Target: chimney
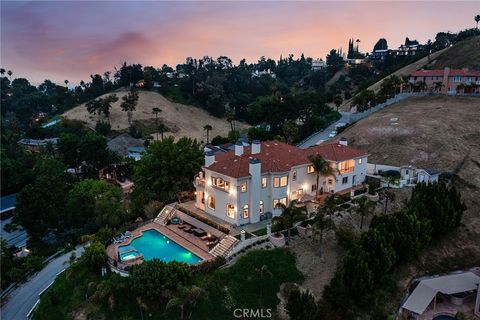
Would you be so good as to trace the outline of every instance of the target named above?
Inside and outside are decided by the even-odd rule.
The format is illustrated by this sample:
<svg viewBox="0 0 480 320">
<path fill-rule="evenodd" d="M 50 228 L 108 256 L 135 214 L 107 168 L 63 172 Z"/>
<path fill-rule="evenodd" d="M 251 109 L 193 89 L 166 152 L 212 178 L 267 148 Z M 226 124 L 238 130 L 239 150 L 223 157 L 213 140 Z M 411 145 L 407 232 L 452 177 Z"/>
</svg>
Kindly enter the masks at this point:
<svg viewBox="0 0 480 320">
<path fill-rule="evenodd" d="M 339 144 L 344 146 L 348 146 L 348 142 L 347 138 L 343 137 L 339 140 Z"/>
<path fill-rule="evenodd" d="M 251 158 L 249 162 L 249 174 L 251 175 L 250 186 L 250 202 L 249 200 L 250 215 L 249 220 L 252 224 L 260 221 L 260 216 L 259 205 L 261 198 L 260 199 L 261 193 L 261 178 L 262 180 L 261 171 L 261 164 L 260 160 L 255 158 Z"/>
<path fill-rule="evenodd" d="M 235 154 L 236 156 L 240 156 L 242 155 L 244 150 L 242 149 L 244 149 L 243 144 L 241 141 L 237 141 L 235 145 Z"/>
<path fill-rule="evenodd" d="M 205 152 L 205 167 L 208 167 L 214 163 L 215 159 L 215 157 L 214 152 L 210 151 L 206 151 L 208 152 Z"/>
<path fill-rule="evenodd" d="M 252 141 L 251 150 L 251 154 L 257 154 L 261 152 L 261 144 L 259 140 L 254 140 Z"/>
</svg>

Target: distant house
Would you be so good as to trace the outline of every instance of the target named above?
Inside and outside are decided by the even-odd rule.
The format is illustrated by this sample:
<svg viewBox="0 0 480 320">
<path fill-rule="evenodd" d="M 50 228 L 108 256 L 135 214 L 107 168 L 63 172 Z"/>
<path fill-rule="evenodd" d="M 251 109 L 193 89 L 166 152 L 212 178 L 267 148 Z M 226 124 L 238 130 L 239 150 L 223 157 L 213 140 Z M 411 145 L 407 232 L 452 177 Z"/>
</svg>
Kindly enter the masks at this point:
<svg viewBox="0 0 480 320">
<path fill-rule="evenodd" d="M 136 146 L 134 147 L 129 147 L 128 150 L 128 157 L 135 159 L 137 161 L 141 159 L 142 155 L 145 151 L 145 147 L 141 146 Z"/>
<path fill-rule="evenodd" d="M 123 133 L 114 138 L 107 142 L 108 149 L 116 153 L 122 157 L 129 157 L 129 148 L 135 147 L 139 147 L 143 148 L 144 144 L 142 140 L 134 138 L 127 133 Z"/>
<path fill-rule="evenodd" d="M 43 151 L 47 144 L 57 145 L 59 140 L 59 138 L 42 139 L 35 139 L 23 138 L 25 139 L 21 139 L 18 143 L 25 146 L 31 152 L 38 152 Z"/>
<path fill-rule="evenodd" d="M 480 71 L 470 70 L 466 68 L 462 69 L 451 69 L 447 67 L 442 70 L 441 69 L 431 70 L 419 70 L 414 72 L 409 75 L 409 82 L 412 86 L 423 84 L 424 88 L 418 88 L 422 91 L 426 91 L 451 94 L 462 93 L 480 93 Z"/>
<path fill-rule="evenodd" d="M 417 54 L 422 51 L 426 51 L 424 46 L 419 44 L 420 43 L 416 40 L 411 40 L 407 37 L 404 44 L 400 45 L 400 46 L 397 51 L 397 55 L 400 56 L 413 56 Z"/>
<path fill-rule="evenodd" d="M 317 71 L 321 70 L 326 67 L 326 62 L 321 59 L 316 59 L 312 61 L 312 69 L 313 71 Z"/>
<path fill-rule="evenodd" d="M 438 276 L 434 276 L 416 280 L 412 285 L 413 288 L 408 297 L 401 307 L 400 313 L 411 319 L 437 319 L 438 316 L 445 316 L 445 319 L 453 319 L 457 312 L 472 316 L 480 315 L 480 297 L 479 286 L 480 282 L 479 269 L 470 271 Z"/>
<path fill-rule="evenodd" d="M 251 75 L 251 78 L 256 78 L 261 77 L 267 75 L 265 76 L 270 76 L 272 78 L 276 78 L 276 74 L 269 69 L 267 70 L 259 71 L 257 70 L 253 71 Z"/>
<path fill-rule="evenodd" d="M 421 182 L 429 183 L 433 183 L 438 182 L 440 174 L 441 173 L 437 170 L 433 169 L 418 169 L 417 172 L 417 183 L 423 183 Z"/>
</svg>

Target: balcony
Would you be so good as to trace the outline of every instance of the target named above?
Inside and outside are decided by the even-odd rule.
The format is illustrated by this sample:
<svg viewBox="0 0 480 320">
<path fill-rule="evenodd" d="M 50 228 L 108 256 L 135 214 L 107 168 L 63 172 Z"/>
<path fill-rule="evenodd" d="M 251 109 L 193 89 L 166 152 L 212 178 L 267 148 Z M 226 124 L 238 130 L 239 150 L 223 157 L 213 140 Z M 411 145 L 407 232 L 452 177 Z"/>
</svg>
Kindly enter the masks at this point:
<svg viewBox="0 0 480 320">
<path fill-rule="evenodd" d="M 205 187 L 205 179 L 200 177 L 198 173 L 194 178 L 194 180 L 193 184 L 195 188 L 200 187 Z"/>
</svg>

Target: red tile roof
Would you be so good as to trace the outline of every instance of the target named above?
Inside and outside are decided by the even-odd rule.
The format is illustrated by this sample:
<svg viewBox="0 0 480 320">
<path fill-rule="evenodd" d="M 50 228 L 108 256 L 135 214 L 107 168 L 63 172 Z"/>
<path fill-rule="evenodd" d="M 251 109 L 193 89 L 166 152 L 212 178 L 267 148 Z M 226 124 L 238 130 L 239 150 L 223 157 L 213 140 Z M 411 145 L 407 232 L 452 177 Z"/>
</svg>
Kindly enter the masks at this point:
<svg viewBox="0 0 480 320">
<path fill-rule="evenodd" d="M 425 76 L 443 76 L 444 74 L 444 70 L 442 69 L 439 69 L 435 70 L 418 70 L 410 74 L 410 76 L 424 77 Z M 449 77 L 456 76 L 471 76 L 476 77 L 480 76 L 480 71 L 471 70 L 457 69 L 451 69 L 449 73 Z"/>
<path fill-rule="evenodd" d="M 255 158 L 260 160 L 262 173 L 273 172 L 288 172 L 292 167 L 310 163 L 309 156 L 315 154 L 319 154 L 326 159 L 332 161 L 342 161 L 368 155 L 365 151 L 342 145 L 336 143 L 316 146 L 305 149 L 303 149 L 277 141 L 266 141 L 261 143 L 261 153 L 251 155 L 251 147 L 244 147 L 244 153 L 240 156 L 236 156 L 234 151 L 215 155 L 215 161 L 208 169 L 234 178 L 245 177 L 249 176 L 249 165 L 250 159 Z"/>
</svg>

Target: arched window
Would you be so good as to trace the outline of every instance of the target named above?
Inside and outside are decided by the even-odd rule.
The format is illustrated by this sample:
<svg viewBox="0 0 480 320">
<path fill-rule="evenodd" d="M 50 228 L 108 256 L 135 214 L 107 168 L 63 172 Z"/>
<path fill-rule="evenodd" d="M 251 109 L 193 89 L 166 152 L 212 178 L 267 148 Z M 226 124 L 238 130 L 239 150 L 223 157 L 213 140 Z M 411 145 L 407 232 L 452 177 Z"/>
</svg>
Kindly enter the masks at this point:
<svg viewBox="0 0 480 320">
<path fill-rule="evenodd" d="M 259 213 L 262 214 L 264 213 L 264 202 L 261 200 L 260 199 L 259 206 Z"/>
<path fill-rule="evenodd" d="M 208 207 L 211 209 L 215 209 L 215 198 L 213 196 L 209 196 L 208 199 Z"/>
<path fill-rule="evenodd" d="M 248 218 L 249 216 L 249 207 L 248 205 L 244 205 L 243 208 L 243 218 Z"/>
</svg>

